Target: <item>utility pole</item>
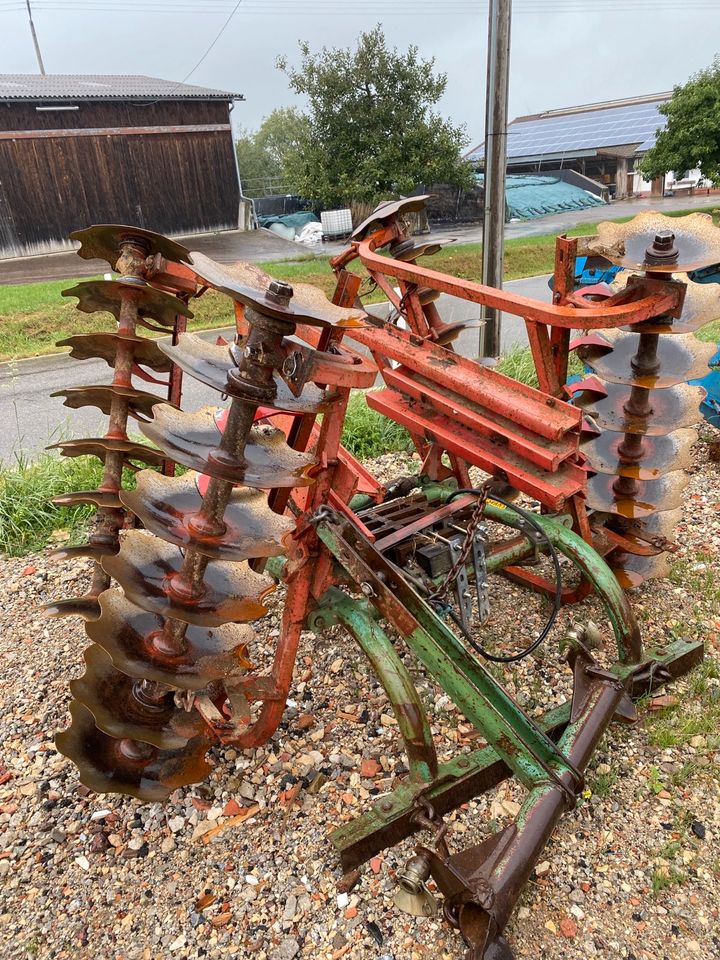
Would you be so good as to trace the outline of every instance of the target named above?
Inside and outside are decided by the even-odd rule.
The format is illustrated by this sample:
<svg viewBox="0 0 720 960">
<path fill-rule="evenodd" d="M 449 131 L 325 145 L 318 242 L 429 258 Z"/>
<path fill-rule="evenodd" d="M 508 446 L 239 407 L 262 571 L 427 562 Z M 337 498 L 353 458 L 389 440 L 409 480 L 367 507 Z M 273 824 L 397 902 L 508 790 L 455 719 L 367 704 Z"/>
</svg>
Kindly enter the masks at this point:
<svg viewBox="0 0 720 960">
<path fill-rule="evenodd" d="M 482 280 L 485 285 L 502 288 L 505 212 L 506 208 L 505 193 L 511 18 L 511 0 L 490 0 L 489 9 L 485 127 L 483 248 Z M 482 314 L 485 320 L 484 335 L 484 356 L 494 358 L 499 357 L 501 336 L 501 311 L 485 307 Z"/>
<path fill-rule="evenodd" d="M 34 45 L 36 56 L 41 74 L 45 76 L 45 70 L 33 21 L 30 0 L 26 0 L 30 28 Z"/>
</svg>

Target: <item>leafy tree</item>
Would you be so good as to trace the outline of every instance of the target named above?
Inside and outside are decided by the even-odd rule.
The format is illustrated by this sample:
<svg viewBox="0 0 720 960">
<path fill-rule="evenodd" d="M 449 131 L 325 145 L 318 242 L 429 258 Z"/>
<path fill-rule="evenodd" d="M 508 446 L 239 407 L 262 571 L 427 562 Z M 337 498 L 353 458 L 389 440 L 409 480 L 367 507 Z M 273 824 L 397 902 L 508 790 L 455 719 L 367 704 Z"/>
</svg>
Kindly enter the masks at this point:
<svg viewBox="0 0 720 960">
<path fill-rule="evenodd" d="M 671 100 L 659 107 L 659 112 L 667 117 L 667 127 L 658 133 L 656 143 L 645 156 L 640 168 L 644 177 L 650 180 L 670 172 L 699 168 L 706 179 L 716 182 L 720 181 L 720 57 L 716 57 L 711 66 L 696 73 L 683 85 L 675 86 Z"/>
<path fill-rule="evenodd" d="M 285 57 L 278 58 L 277 67 L 287 75 L 291 89 L 307 99 L 306 123 L 297 127 L 297 139 L 285 159 L 285 170 L 296 192 L 329 206 L 343 205 L 352 200 L 369 202 L 411 192 L 418 184 L 444 182 L 462 186 L 471 185 L 471 169 L 460 157 L 467 140 L 465 130 L 433 111 L 445 91 L 448 76 L 435 72 L 435 59 L 422 60 L 415 45 L 404 52 L 388 48 L 381 24 L 361 35 L 356 48 L 311 50 L 308 42 L 302 42 L 300 67 L 291 67 Z"/>
<path fill-rule="evenodd" d="M 258 181 L 269 178 L 286 177 L 286 157 L 292 150 L 297 149 L 300 132 L 307 121 L 295 110 L 290 108 L 280 108 L 275 110 L 265 118 L 257 132 L 242 129 L 236 143 L 239 169 L 244 191 L 247 196 L 253 196 L 263 192 Z"/>
</svg>

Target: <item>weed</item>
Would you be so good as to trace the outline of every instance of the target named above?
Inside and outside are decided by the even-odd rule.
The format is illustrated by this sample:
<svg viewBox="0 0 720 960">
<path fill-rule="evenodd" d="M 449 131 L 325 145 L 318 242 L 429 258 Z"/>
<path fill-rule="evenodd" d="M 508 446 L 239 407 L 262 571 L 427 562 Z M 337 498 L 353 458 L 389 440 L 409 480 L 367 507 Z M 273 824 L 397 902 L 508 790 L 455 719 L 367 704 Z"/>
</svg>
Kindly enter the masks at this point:
<svg viewBox="0 0 720 960">
<path fill-rule="evenodd" d="M 601 798 L 609 796 L 618 778 L 618 774 L 616 770 L 612 769 L 609 773 L 598 774 L 591 784 L 592 793 L 597 797 Z"/>
<path fill-rule="evenodd" d="M 660 773 L 656 767 L 652 767 L 649 772 L 648 783 L 649 788 L 654 794 L 658 794 L 664 789 L 664 785 L 660 777 Z"/>
<path fill-rule="evenodd" d="M 681 885 L 685 883 L 687 879 L 686 875 L 681 871 L 671 865 L 670 867 L 659 867 L 654 870 L 652 876 L 652 894 L 656 896 L 665 889 L 673 885 Z"/>
</svg>

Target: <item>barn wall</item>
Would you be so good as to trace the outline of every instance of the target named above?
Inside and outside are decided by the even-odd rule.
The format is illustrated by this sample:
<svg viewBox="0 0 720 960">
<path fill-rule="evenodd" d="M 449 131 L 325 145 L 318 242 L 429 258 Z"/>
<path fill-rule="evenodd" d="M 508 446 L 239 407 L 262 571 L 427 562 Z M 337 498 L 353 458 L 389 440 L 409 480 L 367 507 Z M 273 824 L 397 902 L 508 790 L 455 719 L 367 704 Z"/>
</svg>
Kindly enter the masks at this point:
<svg viewBox="0 0 720 960">
<path fill-rule="evenodd" d="M 38 112 L 29 104 L 0 108 L 0 258 L 35 254 L 70 248 L 69 233 L 93 223 L 109 222 L 128 223 L 173 236 L 237 228 L 239 196 L 231 130 L 195 130 L 200 125 L 228 126 L 228 106 L 224 103 L 192 101 L 144 106 L 122 103 L 86 104 L 77 111 Z M 23 131 L 58 131 L 110 129 L 129 127 L 128 133 L 26 137 Z M 133 133 L 141 128 L 193 126 L 193 131 Z M 2 131 L 19 131 L 19 139 L 3 138 Z"/>
</svg>

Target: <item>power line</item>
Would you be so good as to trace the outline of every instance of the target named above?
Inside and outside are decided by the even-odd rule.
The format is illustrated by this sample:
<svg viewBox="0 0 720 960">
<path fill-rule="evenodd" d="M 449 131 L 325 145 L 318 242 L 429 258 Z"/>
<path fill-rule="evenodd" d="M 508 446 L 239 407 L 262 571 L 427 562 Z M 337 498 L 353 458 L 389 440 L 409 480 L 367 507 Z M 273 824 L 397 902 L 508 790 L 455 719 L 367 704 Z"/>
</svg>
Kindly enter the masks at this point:
<svg viewBox="0 0 720 960">
<path fill-rule="evenodd" d="M 180 83 L 186 82 L 204 61 L 216 44 L 233 18 L 235 14 L 242 4 L 243 0 L 237 0 L 237 1 L 232 11 L 215 37 L 205 52 L 195 65 L 183 79 Z"/>
</svg>

